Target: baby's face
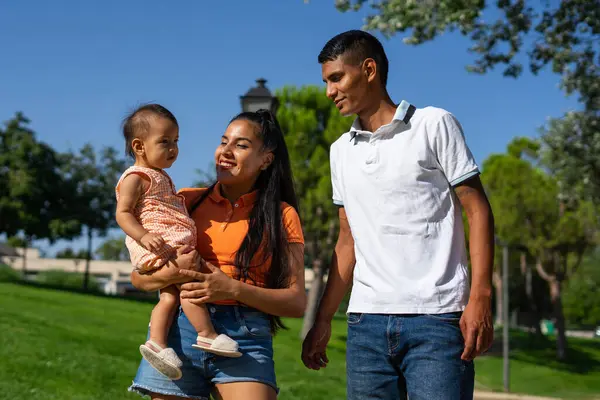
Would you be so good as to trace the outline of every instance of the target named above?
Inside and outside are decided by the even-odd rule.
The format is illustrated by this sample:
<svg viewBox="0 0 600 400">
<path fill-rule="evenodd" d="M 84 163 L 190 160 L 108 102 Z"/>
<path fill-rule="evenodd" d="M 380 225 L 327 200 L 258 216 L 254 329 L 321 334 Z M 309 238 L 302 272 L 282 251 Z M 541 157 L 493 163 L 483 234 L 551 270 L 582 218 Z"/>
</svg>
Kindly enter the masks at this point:
<svg viewBox="0 0 600 400">
<path fill-rule="evenodd" d="M 178 147 L 179 131 L 177 126 L 168 119 L 159 117 L 153 117 L 150 122 L 150 126 L 149 130 L 145 136 L 143 142 L 145 157 L 149 165 L 154 168 L 165 169 L 171 167 L 177 158 L 178 154 Z"/>
</svg>

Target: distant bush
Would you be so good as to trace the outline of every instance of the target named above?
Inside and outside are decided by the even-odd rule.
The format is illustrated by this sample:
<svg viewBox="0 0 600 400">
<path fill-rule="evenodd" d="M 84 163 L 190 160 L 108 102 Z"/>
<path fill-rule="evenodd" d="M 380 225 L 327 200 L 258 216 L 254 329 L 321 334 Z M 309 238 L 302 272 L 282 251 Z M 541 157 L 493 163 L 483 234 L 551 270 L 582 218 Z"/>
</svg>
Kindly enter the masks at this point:
<svg viewBox="0 0 600 400">
<path fill-rule="evenodd" d="M 18 281 L 22 278 L 20 273 L 9 266 L 4 264 L 0 264 L 0 282 L 13 282 Z"/>
<path fill-rule="evenodd" d="M 568 325 L 574 328 L 578 327 L 585 328 L 583 327 L 591 328 L 600 325 L 600 250 L 596 254 L 587 259 L 565 285 L 563 299 L 564 312 Z"/>
<path fill-rule="evenodd" d="M 83 289 L 84 273 L 69 272 L 57 269 L 55 270 L 51 270 L 40 272 L 36 278 L 36 282 L 40 284 L 60 288 L 80 290 Z M 90 275 L 88 282 L 88 290 L 92 292 L 100 292 L 101 290 L 100 285 L 94 277 Z"/>
</svg>

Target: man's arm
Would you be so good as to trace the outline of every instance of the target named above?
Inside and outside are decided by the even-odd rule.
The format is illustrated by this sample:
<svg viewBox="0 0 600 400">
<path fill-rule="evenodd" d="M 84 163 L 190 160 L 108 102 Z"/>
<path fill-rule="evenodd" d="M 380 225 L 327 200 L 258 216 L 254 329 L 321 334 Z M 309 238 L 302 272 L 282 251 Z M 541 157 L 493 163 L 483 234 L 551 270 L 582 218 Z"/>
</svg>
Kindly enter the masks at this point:
<svg viewBox="0 0 600 400">
<path fill-rule="evenodd" d="M 469 227 L 469 244 L 472 274 L 469 301 L 461 322 L 461 328 L 465 341 L 465 348 L 462 358 L 466 360 L 471 360 L 488 349 L 493 341 L 493 327 L 491 313 L 492 279 L 494 252 L 494 220 L 492 210 L 478 175 L 460 183 L 453 188 L 467 216 Z"/>
<path fill-rule="evenodd" d="M 314 324 L 303 342 L 302 359 L 306 367 L 315 370 L 325 367 L 328 361 L 326 353 L 326 347 L 331 335 L 331 322 L 351 284 L 355 263 L 354 242 L 344 208 L 341 207 L 338 212 L 339 216 L 340 228 L 337 242 L 333 252 L 331 265 L 329 270 L 327 284 L 319 306 Z"/>
</svg>

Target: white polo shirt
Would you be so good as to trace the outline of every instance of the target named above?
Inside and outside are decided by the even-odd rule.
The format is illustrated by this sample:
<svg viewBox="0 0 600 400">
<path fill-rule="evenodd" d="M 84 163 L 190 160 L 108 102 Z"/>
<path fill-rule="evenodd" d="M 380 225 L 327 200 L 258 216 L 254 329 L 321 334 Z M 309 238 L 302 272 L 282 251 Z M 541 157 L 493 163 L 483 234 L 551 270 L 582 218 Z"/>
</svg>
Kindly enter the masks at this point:
<svg viewBox="0 0 600 400">
<path fill-rule="evenodd" d="M 479 173 L 478 167 L 465 141 L 461 126 L 455 117 L 443 109 L 431 107 L 418 109 L 403 100 L 390 123 L 381 127 L 374 133 L 362 130 L 357 118 L 350 131 L 344 134 L 331 146 L 330 159 L 334 204 L 344 206 L 355 243 L 356 262 L 351 296 L 348 312 L 396 314 L 415 313 L 443 313 L 463 310 L 468 300 L 469 286 L 465 242 L 460 203 L 453 191 L 453 186 Z"/>
</svg>

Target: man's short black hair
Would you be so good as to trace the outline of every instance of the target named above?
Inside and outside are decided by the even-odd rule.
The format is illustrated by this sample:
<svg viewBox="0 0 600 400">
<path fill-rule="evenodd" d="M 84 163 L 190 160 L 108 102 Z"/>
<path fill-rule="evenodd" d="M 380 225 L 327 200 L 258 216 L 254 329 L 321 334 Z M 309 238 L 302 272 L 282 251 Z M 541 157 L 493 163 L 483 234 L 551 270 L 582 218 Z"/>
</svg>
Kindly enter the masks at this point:
<svg viewBox="0 0 600 400">
<path fill-rule="evenodd" d="M 369 33 L 359 30 L 351 30 L 337 35 L 328 41 L 321 51 L 318 57 L 318 62 L 322 64 L 329 61 L 333 61 L 342 56 L 345 58 L 345 62 L 358 65 L 368 58 L 372 58 L 377 65 L 382 84 L 386 87 L 388 74 L 388 60 L 382 45 L 378 39 Z"/>
</svg>

